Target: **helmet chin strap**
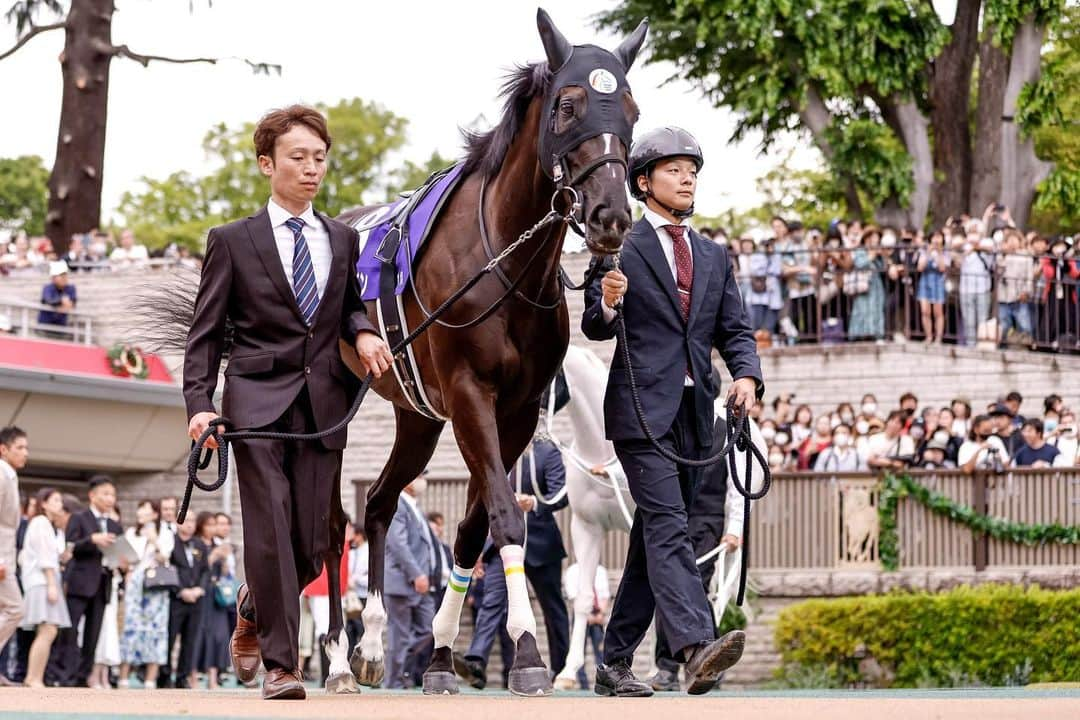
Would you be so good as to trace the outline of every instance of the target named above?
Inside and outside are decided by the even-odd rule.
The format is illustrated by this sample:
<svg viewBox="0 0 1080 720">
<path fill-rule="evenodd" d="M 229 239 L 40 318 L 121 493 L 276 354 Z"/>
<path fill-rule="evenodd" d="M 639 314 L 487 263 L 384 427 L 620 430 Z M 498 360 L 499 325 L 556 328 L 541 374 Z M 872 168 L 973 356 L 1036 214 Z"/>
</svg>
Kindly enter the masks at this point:
<svg viewBox="0 0 1080 720">
<path fill-rule="evenodd" d="M 645 193 L 646 197 L 650 198 L 673 216 L 681 220 L 693 216 L 694 212 L 694 206 L 693 202 L 687 210 L 678 210 L 660 201 L 651 190 L 651 182 L 647 181 L 647 186 Z"/>
</svg>

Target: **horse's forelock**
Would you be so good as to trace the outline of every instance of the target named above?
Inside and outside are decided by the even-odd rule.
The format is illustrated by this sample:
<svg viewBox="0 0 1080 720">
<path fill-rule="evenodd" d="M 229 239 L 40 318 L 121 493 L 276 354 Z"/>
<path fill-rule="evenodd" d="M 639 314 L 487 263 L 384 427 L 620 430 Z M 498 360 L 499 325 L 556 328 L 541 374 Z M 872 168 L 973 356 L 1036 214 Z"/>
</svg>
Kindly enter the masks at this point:
<svg viewBox="0 0 1080 720">
<path fill-rule="evenodd" d="M 464 131 L 466 157 L 463 172 L 469 174 L 478 171 L 485 176 L 493 176 L 498 172 L 513 141 L 524 122 L 529 106 L 534 98 L 541 96 L 547 91 L 551 76 L 546 62 L 515 67 L 506 77 L 500 94 L 504 99 L 504 107 L 502 116 L 496 125 L 487 131 L 477 132 Z"/>
</svg>

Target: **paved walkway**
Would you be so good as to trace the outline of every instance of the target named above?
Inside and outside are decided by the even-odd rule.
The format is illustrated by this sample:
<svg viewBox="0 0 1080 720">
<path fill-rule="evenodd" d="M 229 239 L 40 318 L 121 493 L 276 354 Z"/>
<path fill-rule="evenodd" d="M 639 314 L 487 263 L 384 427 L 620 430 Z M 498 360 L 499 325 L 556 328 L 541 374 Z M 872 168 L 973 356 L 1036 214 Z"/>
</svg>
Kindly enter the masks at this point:
<svg viewBox="0 0 1080 720">
<path fill-rule="evenodd" d="M 583 691 L 539 699 L 514 698 L 503 692 L 468 692 L 456 697 L 425 697 L 416 692 L 367 691 L 358 696 L 327 696 L 312 690 L 307 701 L 265 702 L 253 690 L 194 691 L 176 690 L 154 691 L 131 690 L 107 692 L 89 690 L 12 688 L 0 690 L 0 720 L 104 720 L 182 716 L 188 720 L 210 720 L 225 717 L 246 719 L 313 718 L 320 720 L 354 720 L 365 717 L 381 720 L 424 720 L 445 717 L 467 717 L 471 720 L 506 720 L 549 720 L 553 717 L 575 717 L 587 712 L 589 720 L 643 720 L 656 718 L 658 712 L 673 720 L 714 714 L 751 720 L 889 720 L 1015 720 L 1026 717 L 1041 720 L 1075 720 L 1080 717 L 1080 689 L 1062 687 L 947 690 L 847 691 L 792 691 L 717 693 L 702 697 L 666 694 L 640 700 L 598 698 Z"/>
</svg>

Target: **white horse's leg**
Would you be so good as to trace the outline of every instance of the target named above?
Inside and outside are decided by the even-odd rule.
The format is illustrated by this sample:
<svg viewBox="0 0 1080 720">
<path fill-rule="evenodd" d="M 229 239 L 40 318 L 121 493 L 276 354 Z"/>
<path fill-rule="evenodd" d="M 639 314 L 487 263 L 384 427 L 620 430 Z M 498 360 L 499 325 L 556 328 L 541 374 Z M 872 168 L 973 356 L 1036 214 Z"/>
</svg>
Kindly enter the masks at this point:
<svg viewBox="0 0 1080 720">
<path fill-rule="evenodd" d="M 387 626 L 388 617 L 383 604 L 381 592 L 373 590 L 361 615 L 365 631 L 357 644 L 350 660 L 353 671 L 358 680 L 373 687 L 378 687 L 383 677 L 383 661 L 384 657 L 383 636 Z"/>
<path fill-rule="evenodd" d="M 432 626 L 434 641 L 434 650 L 432 664 L 425 672 L 423 678 L 423 690 L 425 694 L 458 694 L 458 685 L 452 664 L 452 647 L 459 633 L 460 616 L 471 580 L 473 568 L 463 568 L 455 564 L 452 571 L 443 600 L 433 619 Z"/>
<path fill-rule="evenodd" d="M 578 587 L 574 602 L 574 617 L 569 647 L 565 665 L 554 681 L 559 690 L 569 690 L 577 687 L 577 672 L 584 664 L 584 653 L 588 619 L 593 607 L 594 585 L 604 535 L 604 531 L 599 525 L 587 522 L 576 513 L 571 518 L 571 537 L 578 565 Z"/>
<path fill-rule="evenodd" d="M 349 648 L 347 633 L 343 627 L 336 638 L 328 637 L 326 641 L 326 654 L 329 659 L 329 664 L 327 680 L 327 692 L 333 694 L 339 694 L 359 692 L 350 667 L 348 652 Z"/>
</svg>

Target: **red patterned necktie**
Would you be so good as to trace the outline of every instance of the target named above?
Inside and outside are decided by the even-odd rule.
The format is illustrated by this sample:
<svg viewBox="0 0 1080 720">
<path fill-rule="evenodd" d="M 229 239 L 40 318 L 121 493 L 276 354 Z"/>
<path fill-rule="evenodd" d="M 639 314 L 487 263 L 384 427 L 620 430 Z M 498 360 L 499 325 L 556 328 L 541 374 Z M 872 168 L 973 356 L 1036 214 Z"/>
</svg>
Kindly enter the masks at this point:
<svg viewBox="0 0 1080 720">
<path fill-rule="evenodd" d="M 680 225 L 665 225 L 664 227 L 672 239 L 677 278 L 677 290 L 684 321 L 688 321 L 691 303 L 693 267 L 691 256 L 685 237 L 687 227 Z"/>
</svg>

